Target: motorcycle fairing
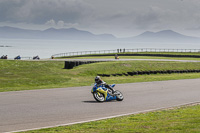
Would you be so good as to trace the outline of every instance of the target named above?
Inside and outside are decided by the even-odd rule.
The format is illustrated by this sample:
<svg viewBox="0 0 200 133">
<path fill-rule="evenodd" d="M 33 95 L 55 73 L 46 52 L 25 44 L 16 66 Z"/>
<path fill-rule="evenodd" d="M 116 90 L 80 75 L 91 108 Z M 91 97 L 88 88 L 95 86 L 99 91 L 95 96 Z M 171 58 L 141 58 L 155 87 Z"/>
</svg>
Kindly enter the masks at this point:
<svg viewBox="0 0 200 133">
<path fill-rule="evenodd" d="M 96 89 L 96 91 L 102 93 L 102 95 L 103 93 L 106 100 L 108 94 L 107 92 L 109 91 L 106 89 L 102 89 L 104 88 L 100 87 Z M 100 95 L 99 93 L 97 94 Z"/>
<path fill-rule="evenodd" d="M 99 97 L 101 92 L 104 96 L 106 100 L 106 101 L 115 100 L 116 100 L 117 97 L 115 96 L 113 96 L 108 93 L 108 89 L 104 87 L 98 87 L 95 85 L 92 89 L 91 91 L 92 93 L 97 91 L 98 95 L 99 95 Z M 112 85 L 110 86 L 113 87 L 116 85 L 114 84 Z"/>
<path fill-rule="evenodd" d="M 111 86 L 112 88 L 115 87 L 115 84 L 112 84 Z"/>
<path fill-rule="evenodd" d="M 97 92 L 101 92 L 100 93 L 104 94 L 104 96 L 106 100 L 106 101 L 115 100 L 116 100 L 117 97 L 116 96 L 112 96 L 108 93 L 108 89 L 103 87 L 104 88 L 100 87 L 98 89 L 97 87 Z M 101 95 L 99 93 L 97 94 Z"/>
<path fill-rule="evenodd" d="M 109 93 L 106 98 L 106 101 L 115 100 L 116 100 L 117 97 L 115 96 L 111 96 Z"/>
</svg>

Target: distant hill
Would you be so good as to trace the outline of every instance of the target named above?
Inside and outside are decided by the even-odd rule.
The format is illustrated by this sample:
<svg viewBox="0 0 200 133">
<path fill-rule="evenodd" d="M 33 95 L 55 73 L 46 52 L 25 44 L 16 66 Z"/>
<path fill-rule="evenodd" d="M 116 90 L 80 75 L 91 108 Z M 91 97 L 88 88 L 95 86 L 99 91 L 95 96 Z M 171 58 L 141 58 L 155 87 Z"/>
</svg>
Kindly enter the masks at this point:
<svg viewBox="0 0 200 133">
<path fill-rule="evenodd" d="M 200 38 L 188 36 L 175 32 L 171 30 L 165 30 L 157 32 L 153 32 L 147 31 L 137 36 L 126 38 L 117 38 L 111 34 L 94 34 L 90 32 L 73 28 L 63 29 L 65 28 L 60 29 L 50 28 L 42 31 L 40 30 L 32 30 L 16 28 L 12 27 L 4 26 L 5 27 L 0 27 L 0 38 L 10 38 L 29 39 L 51 39 L 70 40 L 86 40 L 115 41 L 122 41 L 141 42 L 163 42 L 182 43 L 193 43 L 197 42 L 200 43 Z"/>
<path fill-rule="evenodd" d="M 22 38 L 20 39 L 31 38 L 29 37 L 33 38 L 37 38 L 35 37 L 38 36 L 41 31 L 37 30 L 29 30 L 17 28 L 5 26 L 6 27 L 0 27 L 0 38 Z"/>
<path fill-rule="evenodd" d="M 186 42 L 184 43 L 193 42 L 200 42 L 200 38 L 188 36 L 175 32 L 171 30 L 162 30 L 164 31 L 154 32 L 147 31 L 137 36 L 132 37 L 128 38 L 126 38 L 127 40 L 139 42 L 179 42 L 181 43 Z"/>
<path fill-rule="evenodd" d="M 0 38 L 13 38 L 30 39 L 55 39 L 72 40 L 113 40 L 117 39 L 111 34 L 101 34 L 97 35 L 89 32 L 87 31 L 79 30 L 74 28 L 64 29 L 60 29 L 50 28 L 46 30 L 42 31 L 38 30 L 30 30 L 17 28 L 11 27 L 4 26 L 6 27 L 0 27 Z"/>
</svg>

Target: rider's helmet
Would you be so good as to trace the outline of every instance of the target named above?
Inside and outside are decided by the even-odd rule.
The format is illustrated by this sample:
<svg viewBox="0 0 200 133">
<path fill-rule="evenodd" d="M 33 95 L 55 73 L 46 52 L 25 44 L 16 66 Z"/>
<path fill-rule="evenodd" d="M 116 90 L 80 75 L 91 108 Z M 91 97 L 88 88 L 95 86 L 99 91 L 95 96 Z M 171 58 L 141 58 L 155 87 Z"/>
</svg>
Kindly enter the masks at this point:
<svg viewBox="0 0 200 133">
<path fill-rule="evenodd" d="M 98 83 L 99 83 L 101 79 L 100 76 L 96 76 L 95 78 L 95 82 Z"/>
</svg>

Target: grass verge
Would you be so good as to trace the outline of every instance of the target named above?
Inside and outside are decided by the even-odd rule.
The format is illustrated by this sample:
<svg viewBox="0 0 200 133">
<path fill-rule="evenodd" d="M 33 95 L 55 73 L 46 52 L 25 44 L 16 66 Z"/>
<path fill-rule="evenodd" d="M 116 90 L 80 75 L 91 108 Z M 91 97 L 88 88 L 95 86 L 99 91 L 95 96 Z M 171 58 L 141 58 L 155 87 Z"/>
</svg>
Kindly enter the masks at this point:
<svg viewBox="0 0 200 133">
<path fill-rule="evenodd" d="M 42 132 L 49 133 L 72 133 L 70 132 L 77 133 L 106 133 L 110 132 L 121 133 L 164 133 L 196 133 L 200 132 L 200 105 L 197 105 L 193 106 L 184 106 L 177 108 L 163 110 L 151 112 L 138 114 L 134 115 L 126 116 L 116 118 L 97 121 L 80 124 L 73 125 L 69 126 L 65 126 L 52 128 L 23 132 L 26 133 L 44 133 Z"/>
<path fill-rule="evenodd" d="M 173 70 L 200 69 L 200 63 L 198 62 L 193 63 L 185 62 L 169 62 L 159 61 L 161 62 L 153 61 L 131 61 L 109 62 L 103 62 L 84 65 L 81 65 L 70 70 L 64 69 L 64 61 L 27 61 L 5 60 L 0 60 L 0 92 L 10 91 L 29 90 L 35 89 L 58 88 L 66 87 L 83 86 L 87 86 L 91 85 L 94 81 L 94 77 L 98 74 L 102 74 L 125 73 L 131 71 L 166 70 Z M 147 75 L 135 76 L 107 77 L 103 78 L 108 84 L 117 83 L 115 84 L 124 83 L 144 82 L 155 81 L 185 79 L 200 78 L 200 73 L 189 73 L 187 74 L 165 74 Z"/>
</svg>

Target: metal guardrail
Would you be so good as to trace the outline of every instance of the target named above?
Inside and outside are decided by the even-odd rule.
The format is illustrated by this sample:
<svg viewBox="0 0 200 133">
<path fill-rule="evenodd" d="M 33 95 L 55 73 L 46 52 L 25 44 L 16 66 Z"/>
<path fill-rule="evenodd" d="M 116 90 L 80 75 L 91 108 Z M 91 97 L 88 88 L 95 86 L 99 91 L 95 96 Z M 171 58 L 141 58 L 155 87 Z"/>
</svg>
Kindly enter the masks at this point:
<svg viewBox="0 0 200 133">
<path fill-rule="evenodd" d="M 100 50 L 98 51 L 81 51 L 75 52 L 61 53 L 52 55 L 53 57 L 57 57 L 70 56 L 77 56 L 84 55 L 99 54 L 104 54 L 113 53 L 117 53 L 117 50 Z"/>
<path fill-rule="evenodd" d="M 31 57 L 21 57 L 21 60 L 30 60 L 34 58 Z"/>
<path fill-rule="evenodd" d="M 180 53 L 185 52 L 200 52 L 200 49 L 166 49 L 150 48 L 139 48 L 135 49 L 120 49 L 110 50 L 106 50 L 90 51 L 81 51 L 75 52 L 61 53 L 52 55 L 52 57 L 57 57 L 72 56 L 90 55 L 93 54 L 105 54 L 114 53 L 112 54 L 118 53 L 133 52 L 182 52 Z"/>
<path fill-rule="evenodd" d="M 22 57 L 18 60 L 32 60 L 34 58 L 30 57 Z M 15 58 L 6 58 L 9 60 L 15 60 Z"/>
</svg>

